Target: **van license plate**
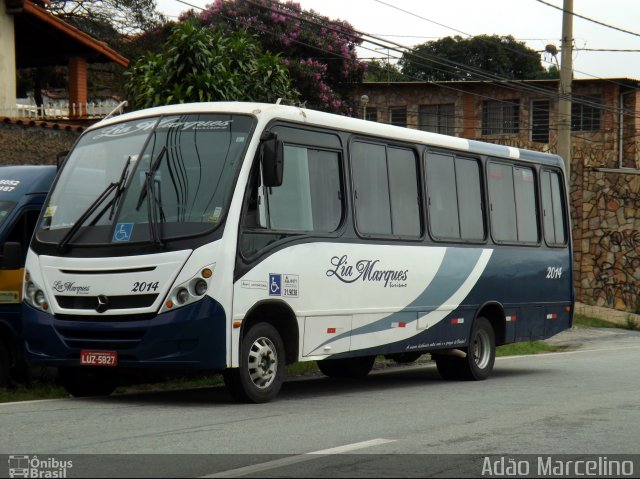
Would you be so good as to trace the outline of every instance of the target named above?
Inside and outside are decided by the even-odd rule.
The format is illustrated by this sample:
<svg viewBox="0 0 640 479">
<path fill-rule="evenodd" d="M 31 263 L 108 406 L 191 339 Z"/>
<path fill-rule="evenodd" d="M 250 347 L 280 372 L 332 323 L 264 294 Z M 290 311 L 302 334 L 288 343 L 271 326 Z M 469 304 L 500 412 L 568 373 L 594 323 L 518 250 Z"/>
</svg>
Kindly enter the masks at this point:
<svg viewBox="0 0 640 479">
<path fill-rule="evenodd" d="M 80 354 L 80 364 L 83 366 L 102 366 L 113 367 L 117 366 L 117 351 L 104 351 L 82 350 Z"/>
</svg>

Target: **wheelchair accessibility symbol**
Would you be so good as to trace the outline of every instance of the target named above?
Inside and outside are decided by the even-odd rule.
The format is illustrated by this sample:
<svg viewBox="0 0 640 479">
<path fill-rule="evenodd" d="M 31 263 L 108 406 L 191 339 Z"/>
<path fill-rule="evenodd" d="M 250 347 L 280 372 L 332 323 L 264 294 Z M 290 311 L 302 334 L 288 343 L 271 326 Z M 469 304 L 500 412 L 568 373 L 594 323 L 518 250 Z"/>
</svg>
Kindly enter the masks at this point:
<svg viewBox="0 0 640 479">
<path fill-rule="evenodd" d="M 269 294 L 271 296 L 281 296 L 281 274 L 269 274 L 269 284 L 268 282 Z"/>
<path fill-rule="evenodd" d="M 115 229 L 112 240 L 112 242 L 125 242 L 130 241 L 134 223 L 117 223 Z"/>
</svg>

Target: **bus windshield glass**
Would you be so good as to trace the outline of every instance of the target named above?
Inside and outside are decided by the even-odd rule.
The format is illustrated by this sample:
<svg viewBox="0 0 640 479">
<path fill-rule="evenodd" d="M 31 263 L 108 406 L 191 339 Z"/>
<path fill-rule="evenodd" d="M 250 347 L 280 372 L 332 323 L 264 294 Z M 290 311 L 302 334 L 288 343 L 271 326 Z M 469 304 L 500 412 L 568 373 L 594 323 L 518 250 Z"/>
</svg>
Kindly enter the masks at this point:
<svg viewBox="0 0 640 479">
<path fill-rule="evenodd" d="M 220 224 L 225 215 L 236 174 L 255 122 L 251 117 L 225 114 L 185 114 L 141 119 L 120 123 L 91 131 L 83 136 L 70 155 L 51 194 L 37 233 L 37 240 L 48 243 L 105 244 L 124 242 L 143 242 L 167 240 L 210 232 Z"/>
</svg>

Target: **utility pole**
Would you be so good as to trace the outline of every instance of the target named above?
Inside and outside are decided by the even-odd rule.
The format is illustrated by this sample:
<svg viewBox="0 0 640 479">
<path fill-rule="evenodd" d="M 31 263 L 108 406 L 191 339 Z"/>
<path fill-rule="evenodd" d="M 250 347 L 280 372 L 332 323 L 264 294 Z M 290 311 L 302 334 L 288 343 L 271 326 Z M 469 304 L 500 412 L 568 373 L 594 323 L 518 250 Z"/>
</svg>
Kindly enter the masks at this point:
<svg viewBox="0 0 640 479">
<path fill-rule="evenodd" d="M 566 168 L 567 180 L 570 181 L 570 173 L 572 149 L 571 140 L 571 112 L 572 74 L 573 31 L 573 0 L 563 0 L 563 11 L 561 55 L 560 83 L 559 92 L 560 96 L 559 105 L 558 130 L 558 143 L 557 152 L 564 159 Z"/>
</svg>

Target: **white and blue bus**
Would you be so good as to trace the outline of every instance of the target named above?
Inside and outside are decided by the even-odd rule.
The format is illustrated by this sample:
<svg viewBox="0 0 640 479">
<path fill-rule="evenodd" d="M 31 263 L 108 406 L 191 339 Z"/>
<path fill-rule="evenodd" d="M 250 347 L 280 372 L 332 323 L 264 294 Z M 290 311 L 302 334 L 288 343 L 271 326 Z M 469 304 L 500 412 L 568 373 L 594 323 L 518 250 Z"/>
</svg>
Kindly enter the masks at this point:
<svg viewBox="0 0 640 479">
<path fill-rule="evenodd" d="M 443 378 L 486 379 L 493 369 L 496 345 L 547 338 L 571 326 L 573 303 L 571 245 L 565 173 L 559 156 L 407 129 L 288 106 L 231 102 L 175 105 L 134 112 L 96 124 L 82 135 L 62 166 L 40 218 L 26 262 L 22 335 L 30 363 L 58 367 L 62 383 L 73 396 L 108 394 L 116 387 L 118 373 L 127 369 L 196 369 L 221 371 L 232 396 L 241 401 L 267 402 L 279 393 L 288 363 L 314 360 L 327 376 L 354 377 L 368 375 L 378 354 L 406 363 L 430 352 Z"/>
</svg>

